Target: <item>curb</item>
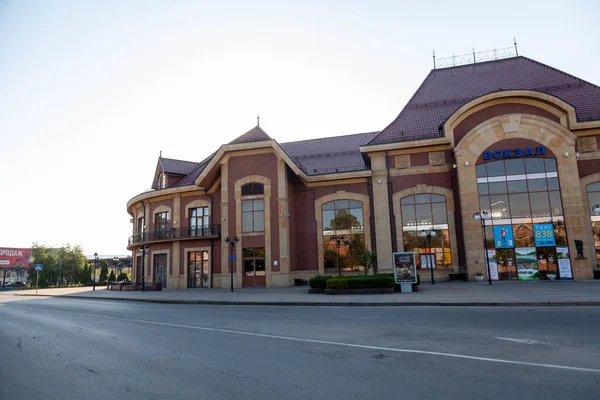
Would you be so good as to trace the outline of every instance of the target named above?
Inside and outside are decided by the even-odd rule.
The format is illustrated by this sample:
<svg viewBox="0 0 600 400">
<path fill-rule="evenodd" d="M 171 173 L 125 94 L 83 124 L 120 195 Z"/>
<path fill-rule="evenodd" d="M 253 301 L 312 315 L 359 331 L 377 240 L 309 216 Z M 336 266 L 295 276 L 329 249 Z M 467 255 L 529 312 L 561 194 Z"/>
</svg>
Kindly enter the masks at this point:
<svg viewBox="0 0 600 400">
<path fill-rule="evenodd" d="M 71 295 L 39 295 L 43 297 L 61 297 L 73 299 L 95 300 L 108 301 L 122 301 L 148 303 L 163 304 L 185 304 L 208 305 L 235 305 L 258 306 L 304 306 L 327 307 L 331 306 L 354 307 L 372 307 L 376 306 L 389 307 L 420 307 L 424 306 L 433 307 L 575 307 L 600 307 L 600 301 L 562 301 L 516 302 L 512 301 L 488 302 L 455 302 L 354 302 L 288 301 L 242 301 L 234 300 L 230 301 L 224 300 L 175 300 L 118 298 L 94 297 Z M 26 297 L 39 297 L 32 294 L 23 294 L 17 296 Z"/>
</svg>

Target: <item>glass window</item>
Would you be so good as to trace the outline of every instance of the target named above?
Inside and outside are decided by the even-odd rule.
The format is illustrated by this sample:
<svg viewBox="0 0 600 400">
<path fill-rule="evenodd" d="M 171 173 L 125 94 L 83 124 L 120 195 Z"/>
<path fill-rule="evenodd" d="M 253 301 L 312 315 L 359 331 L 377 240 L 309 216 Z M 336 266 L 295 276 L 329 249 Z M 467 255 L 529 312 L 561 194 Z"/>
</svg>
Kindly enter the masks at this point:
<svg viewBox="0 0 600 400">
<path fill-rule="evenodd" d="M 516 181 L 511 181 L 507 182 L 508 188 L 508 192 L 511 193 L 516 193 L 527 192 L 527 181 L 525 180 L 520 180 Z"/>
<path fill-rule="evenodd" d="M 507 189 L 506 182 L 495 182 L 489 184 L 489 193 L 492 194 L 503 194 L 507 193 Z"/>
<path fill-rule="evenodd" d="M 434 203 L 445 203 L 446 201 L 445 196 L 441 195 L 433 194 L 431 194 L 431 202 Z"/>
<path fill-rule="evenodd" d="M 478 178 L 481 177 L 487 177 L 486 164 L 480 164 L 476 166 L 476 175 Z"/>
<path fill-rule="evenodd" d="M 546 172 L 557 172 L 557 168 L 556 161 L 557 160 L 548 158 L 544 160 L 545 162 L 545 166 Z"/>
<path fill-rule="evenodd" d="M 430 203 L 428 204 L 419 204 L 415 205 L 416 213 L 417 224 L 421 225 L 422 224 L 432 224 L 433 217 L 432 216 L 432 212 L 431 205 Z"/>
<path fill-rule="evenodd" d="M 415 204 L 420 204 L 429 203 L 431 202 L 431 198 L 429 194 L 419 194 L 414 196 L 415 200 Z"/>
<path fill-rule="evenodd" d="M 490 200 L 489 196 L 480 196 L 479 198 L 480 202 L 480 206 L 482 210 L 490 210 L 491 208 L 490 204 Z"/>
<path fill-rule="evenodd" d="M 433 221 L 435 221 L 435 224 L 444 224 L 448 223 L 447 216 L 446 204 L 445 203 L 433 203 L 432 205 L 432 209 Z"/>
<path fill-rule="evenodd" d="M 559 178 L 548 178 L 547 181 L 548 190 L 560 190 L 558 179 Z"/>
<path fill-rule="evenodd" d="M 487 170 L 487 175 L 490 176 L 501 176 L 506 175 L 504 165 L 504 161 L 497 161 L 489 163 L 486 164 Z"/>
<path fill-rule="evenodd" d="M 486 183 L 479 183 L 478 186 L 478 193 L 482 195 L 489 194 L 488 188 L 488 184 Z"/>
<path fill-rule="evenodd" d="M 535 179 L 531 180 L 528 180 L 528 188 L 530 192 L 534 192 L 545 191 L 547 190 L 546 179 Z"/>
<path fill-rule="evenodd" d="M 191 208 L 189 211 L 189 224 L 190 236 L 203 236 L 209 231 L 208 226 L 209 217 L 208 212 L 208 207 L 199 207 L 197 208 Z"/>
<path fill-rule="evenodd" d="M 414 201 L 415 197 L 413 196 L 409 196 L 402 199 L 401 198 L 401 203 L 402 205 L 407 204 L 414 204 Z"/>
<path fill-rule="evenodd" d="M 540 158 L 528 158 L 525 160 L 526 170 L 527 174 L 536 173 L 541 173 L 545 172 L 545 166 L 544 159 Z"/>
<path fill-rule="evenodd" d="M 532 215 L 532 217 L 551 217 L 550 208 L 549 198 L 547 192 L 541 192 L 537 193 L 529 193 Z"/>
<path fill-rule="evenodd" d="M 514 224 L 513 227 L 513 232 L 515 244 L 515 247 L 535 247 L 534 237 L 532 224 Z"/>
<path fill-rule="evenodd" d="M 332 272 L 337 270 L 338 266 L 338 253 L 339 255 L 339 270 L 346 272 L 358 271 L 362 269 L 363 255 L 365 251 L 363 211 L 362 202 L 354 200 L 336 200 L 322 205 L 323 220 L 323 226 L 328 228 L 323 230 L 323 246 L 324 264 L 326 272 Z M 407 207 L 414 209 L 414 204 Z"/>
<path fill-rule="evenodd" d="M 563 215 L 560 191 L 550 191 L 549 193 L 548 191 L 550 202 L 551 212 L 552 216 L 561 216 Z"/>
<path fill-rule="evenodd" d="M 501 219 L 510 218 L 510 212 L 508 200 L 508 195 L 504 194 L 505 195 L 496 195 L 490 196 L 491 210 L 493 219 Z"/>
<path fill-rule="evenodd" d="M 524 174 L 525 172 L 525 164 L 523 159 L 514 159 L 510 160 L 506 160 L 505 163 L 506 171 L 506 175 L 513 175 Z"/>
<path fill-rule="evenodd" d="M 402 221 L 403 225 L 407 226 L 408 225 L 416 225 L 416 214 L 414 205 L 403 205 L 401 206 L 402 214 Z"/>
<path fill-rule="evenodd" d="M 242 188 L 242 196 L 251 195 L 260 195 L 264 194 L 264 185 L 261 183 L 256 183 L 252 182 L 254 183 L 248 183 L 243 185 Z"/>
<path fill-rule="evenodd" d="M 594 216 L 595 215 L 596 215 L 593 210 L 594 205 L 600 205 L 600 191 L 596 192 L 590 192 L 588 188 L 588 199 L 590 210 L 590 215 Z"/>
<path fill-rule="evenodd" d="M 510 194 L 509 198 L 510 200 L 510 210 L 512 218 L 524 218 L 531 217 L 531 212 L 529 202 L 529 195 L 526 193 L 520 193 L 516 194 Z"/>
<path fill-rule="evenodd" d="M 264 232 L 264 199 L 256 199 L 248 200 L 242 200 L 242 232 L 246 233 L 251 232 Z"/>
</svg>

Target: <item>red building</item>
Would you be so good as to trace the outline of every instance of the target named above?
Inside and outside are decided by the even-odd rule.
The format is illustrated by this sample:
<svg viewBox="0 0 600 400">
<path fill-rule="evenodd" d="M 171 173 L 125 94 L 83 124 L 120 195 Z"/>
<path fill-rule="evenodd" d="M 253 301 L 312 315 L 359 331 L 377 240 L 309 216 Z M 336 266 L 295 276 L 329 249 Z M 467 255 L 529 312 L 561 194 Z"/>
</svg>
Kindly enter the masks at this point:
<svg viewBox="0 0 600 400">
<path fill-rule="evenodd" d="M 552 270 L 562 279 L 592 279 L 600 255 L 600 219 L 592 209 L 600 200 L 600 87 L 526 57 L 514 57 L 500 60 L 432 70 L 396 119 L 380 131 L 279 144 L 258 125 L 198 163 L 159 157 L 151 191 L 134 196 L 126 205 L 134 224 L 129 246 L 134 260 L 134 280 L 141 282 L 143 252 L 146 282 L 161 282 L 166 288 L 229 287 L 230 268 L 233 264 L 234 286 L 291 286 L 295 279 L 306 279 L 319 274 L 355 273 L 362 270 L 366 250 L 376 250 L 378 272 L 390 272 L 393 251 L 411 251 L 434 254 L 436 279 L 448 279 L 451 274 L 463 274 L 471 280 L 477 272 L 487 275 L 482 223 L 473 216 L 484 215 L 490 270 L 493 279 L 545 279 Z M 223 239 L 239 237 L 232 254 Z M 423 238 L 434 231 L 430 245 Z"/>
</svg>

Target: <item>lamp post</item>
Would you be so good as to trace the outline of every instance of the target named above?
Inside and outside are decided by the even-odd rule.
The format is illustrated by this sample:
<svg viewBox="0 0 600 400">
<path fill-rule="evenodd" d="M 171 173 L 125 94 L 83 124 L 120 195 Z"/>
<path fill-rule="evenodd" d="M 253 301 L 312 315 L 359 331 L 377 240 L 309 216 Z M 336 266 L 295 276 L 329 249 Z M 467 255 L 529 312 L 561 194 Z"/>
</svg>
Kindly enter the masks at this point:
<svg viewBox="0 0 600 400">
<path fill-rule="evenodd" d="M 431 283 L 435 285 L 434 274 L 434 268 L 436 263 L 435 256 L 434 257 L 434 261 L 435 262 L 431 263 L 431 241 L 433 236 L 434 238 L 437 234 L 435 230 L 422 230 L 419 235 L 423 238 L 425 238 L 428 246 L 427 260 L 431 271 Z"/>
<path fill-rule="evenodd" d="M 118 278 L 119 259 L 119 257 L 114 255 L 113 260 L 115 264 L 114 268 L 115 270 L 115 276 L 116 274 Z"/>
<path fill-rule="evenodd" d="M 474 220 L 480 221 L 483 233 L 483 240 L 486 263 L 489 284 L 492 285 L 492 281 L 490 271 L 490 267 L 488 254 L 487 249 L 487 245 L 486 226 L 485 221 L 491 219 L 491 213 L 487 211 L 482 211 L 480 212 L 476 212 L 473 216 Z"/>
<path fill-rule="evenodd" d="M 338 275 L 341 276 L 340 251 L 340 247 L 342 244 L 347 245 L 351 243 L 347 240 L 346 240 L 344 235 L 332 235 L 330 239 L 330 242 L 334 242 L 336 247 L 336 264 L 338 271 Z"/>
<path fill-rule="evenodd" d="M 600 204 L 597 204 L 592 207 L 593 212 L 597 215 L 600 215 Z"/>
<path fill-rule="evenodd" d="M 94 267 L 92 275 L 93 285 L 93 289 L 95 292 L 95 278 L 96 264 L 98 259 L 98 255 L 96 251 L 94 254 Z"/>
<path fill-rule="evenodd" d="M 235 237 L 231 238 L 228 236 L 224 238 L 224 242 L 229 245 L 229 249 L 230 255 L 229 254 L 230 266 L 230 276 L 231 292 L 235 291 L 234 290 L 233 279 L 233 261 L 235 258 L 234 252 L 236 243 L 241 239 L 237 236 L 233 236 Z"/>
<path fill-rule="evenodd" d="M 142 266 L 141 270 L 142 278 L 142 291 L 145 292 L 145 258 L 146 252 L 149 248 L 149 246 L 147 245 L 143 245 L 139 248 L 142 252 Z"/>
</svg>

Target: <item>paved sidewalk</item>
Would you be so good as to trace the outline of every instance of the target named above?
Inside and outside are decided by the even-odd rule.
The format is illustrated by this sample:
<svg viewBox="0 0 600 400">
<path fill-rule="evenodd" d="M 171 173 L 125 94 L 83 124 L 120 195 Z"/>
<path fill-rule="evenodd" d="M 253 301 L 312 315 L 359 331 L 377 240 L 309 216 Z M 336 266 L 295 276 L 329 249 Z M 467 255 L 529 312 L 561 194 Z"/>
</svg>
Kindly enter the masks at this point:
<svg viewBox="0 0 600 400">
<path fill-rule="evenodd" d="M 39 290 L 39 297 L 63 297 L 100 300 L 115 300 L 183 304 L 277 305 L 322 306 L 600 306 L 600 281 L 539 281 L 535 282 L 497 282 L 490 286 L 486 283 L 446 282 L 439 282 L 434 285 L 422 283 L 419 288 L 419 292 L 381 295 L 340 295 L 308 294 L 308 287 L 274 288 L 253 288 L 237 289 L 233 292 L 220 289 L 186 289 L 155 292 L 107 291 L 104 287 L 97 287 L 94 292 L 90 287 L 79 288 L 45 289 Z M 35 295 L 35 290 L 1 291 L 0 296 L 14 296 L 24 299 Z"/>
</svg>

